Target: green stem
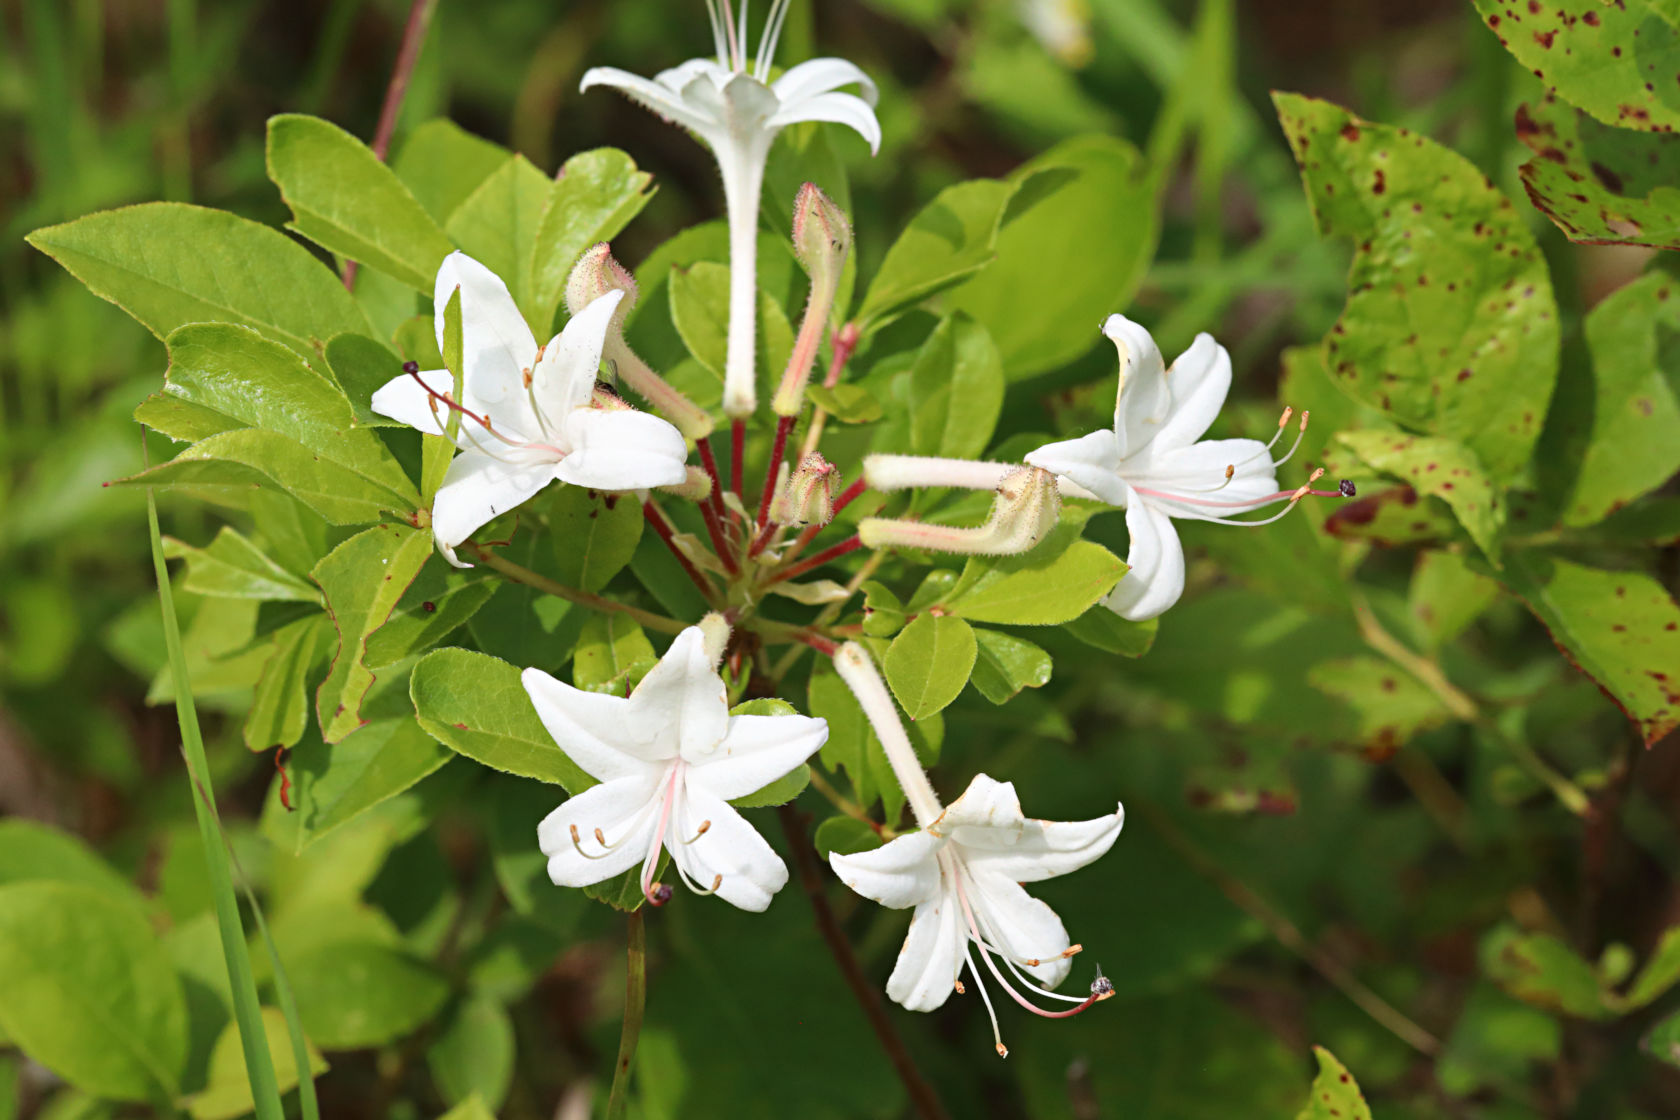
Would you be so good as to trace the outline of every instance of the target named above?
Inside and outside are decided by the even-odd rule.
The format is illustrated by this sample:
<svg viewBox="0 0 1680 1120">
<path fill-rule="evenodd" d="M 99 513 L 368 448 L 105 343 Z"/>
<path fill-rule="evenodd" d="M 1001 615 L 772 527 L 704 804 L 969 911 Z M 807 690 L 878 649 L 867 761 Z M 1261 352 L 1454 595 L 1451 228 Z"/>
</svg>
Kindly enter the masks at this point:
<svg viewBox="0 0 1680 1120">
<path fill-rule="evenodd" d="M 671 618 L 614 601 L 595 594 L 561 584 L 529 569 L 523 567 L 469 540 L 461 546 L 481 562 L 509 579 L 574 603 L 607 613 L 620 613 L 635 620 L 645 627 L 663 633 L 675 635 L 686 629 L 686 624 Z"/>
<path fill-rule="evenodd" d="M 639 908 L 629 913 L 627 921 L 627 963 L 626 994 L 622 1032 L 606 1114 L 607 1120 L 620 1120 L 627 1115 L 630 1073 L 643 1022 L 646 994 L 646 940 L 643 910 Z"/>
</svg>

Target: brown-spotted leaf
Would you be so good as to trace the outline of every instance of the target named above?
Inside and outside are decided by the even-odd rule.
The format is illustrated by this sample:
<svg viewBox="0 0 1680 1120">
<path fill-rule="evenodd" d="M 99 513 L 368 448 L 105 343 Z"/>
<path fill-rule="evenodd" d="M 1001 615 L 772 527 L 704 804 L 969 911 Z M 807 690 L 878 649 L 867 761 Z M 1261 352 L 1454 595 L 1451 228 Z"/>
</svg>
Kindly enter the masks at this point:
<svg viewBox="0 0 1680 1120">
<path fill-rule="evenodd" d="M 1338 433 L 1337 440 L 1371 468 L 1408 482 L 1415 491 L 1442 499 L 1488 558 L 1498 566 L 1505 511 L 1501 491 L 1488 477 L 1476 455 L 1462 443 L 1448 439 L 1410 436 L 1399 432 L 1375 430 Z"/>
<path fill-rule="evenodd" d="M 1628 244 L 1674 249 L 1680 246 L 1680 137 L 1635 132 L 1607 126 L 1550 95 L 1537 104 L 1519 106 L 1515 120 L 1517 134 L 1537 155 L 1521 167 L 1521 176 L 1532 203 L 1573 241 L 1596 244 Z"/>
</svg>

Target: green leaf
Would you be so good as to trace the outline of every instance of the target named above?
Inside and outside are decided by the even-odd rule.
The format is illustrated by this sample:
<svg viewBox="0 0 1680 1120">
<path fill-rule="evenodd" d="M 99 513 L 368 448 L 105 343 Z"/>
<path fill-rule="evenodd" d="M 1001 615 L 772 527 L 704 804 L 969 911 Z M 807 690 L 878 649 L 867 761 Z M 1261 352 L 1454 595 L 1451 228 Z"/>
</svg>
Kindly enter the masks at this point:
<svg viewBox="0 0 1680 1120">
<path fill-rule="evenodd" d="M 339 639 L 331 670 L 317 693 L 317 716 L 324 740 L 336 743 L 365 723 L 360 714 L 362 701 L 376 680 L 364 657 L 368 636 L 384 624 L 433 551 L 431 537 L 426 531 L 389 523 L 367 529 L 338 546 L 316 566 L 311 576 L 322 589 Z"/>
<path fill-rule="evenodd" d="M 1334 104 L 1281 93 L 1274 96 L 1280 121 L 1294 149 L 1320 233 L 1352 239 L 1357 245 L 1346 308 L 1324 342 L 1325 368 L 1348 394 L 1410 428 L 1467 444 L 1497 483 L 1514 481 L 1528 460 L 1556 379 L 1559 334 L 1557 312 L 1545 264 L 1522 217 L 1473 165 L 1446 148 L 1404 129 L 1362 121 Z"/>
<path fill-rule="evenodd" d="M 952 614 L 970 621 L 1015 625 L 1051 625 L 1072 622 L 1111 591 L 1126 570 L 1124 563 L 1104 546 L 1080 539 L 1059 553 L 1043 544 L 1023 555 L 1001 558 L 971 558 L 943 604 Z"/>
<path fill-rule="evenodd" d="M 869 286 L 855 317 L 865 337 L 918 303 L 976 273 L 993 259 L 1005 210 L 1018 188 L 1017 183 L 980 179 L 947 187 L 914 217 L 888 251 Z"/>
<path fill-rule="evenodd" d="M 1480 948 L 1484 973 L 1515 997 L 1537 1006 L 1586 1019 L 1606 1019 L 1613 1016 L 1601 981 L 1594 969 L 1564 942 L 1549 934 L 1522 932 L 1506 925 L 1489 932 Z"/>
<path fill-rule="evenodd" d="M 807 396 L 813 403 L 829 412 L 835 419 L 848 424 L 870 423 L 880 419 L 884 413 L 882 405 L 865 386 L 854 383 L 841 383 L 831 389 L 821 384 L 810 384 L 807 389 Z"/>
<path fill-rule="evenodd" d="M 267 137 L 267 172 L 295 217 L 289 227 L 330 251 L 388 275 L 430 295 L 439 265 L 454 248 L 442 229 L 398 177 L 370 148 L 340 127 L 312 116 L 284 114 L 269 118 Z"/>
<path fill-rule="evenodd" d="M 442 570 L 436 565 L 423 569 L 402 597 L 387 621 L 369 636 L 366 643 L 364 661 L 369 668 L 376 669 L 399 662 L 436 646 L 475 615 L 496 590 L 497 582 L 488 576 L 451 569 Z"/>
<path fill-rule="evenodd" d="M 653 175 L 640 170 L 629 155 L 613 147 L 581 152 L 567 160 L 556 175 L 531 247 L 532 257 L 532 304 L 540 334 L 552 323 L 563 296 L 569 273 L 583 252 L 596 243 L 614 239 L 651 200 Z"/>
<path fill-rule="evenodd" d="M 1559 419 L 1583 445 L 1580 466 L 1562 518 L 1565 526 L 1588 526 L 1664 484 L 1680 467 L 1680 380 L 1664 362 L 1665 342 L 1680 325 L 1680 299 L 1675 280 L 1664 273 L 1650 273 L 1619 289 L 1596 305 L 1585 319 L 1585 332 L 1593 364 L 1591 408 L 1569 411 Z M 1591 416 L 1590 430 L 1578 421 L 1583 412 Z"/>
<path fill-rule="evenodd" d="M 1671 1066 L 1680 1067 L 1680 1010 L 1668 1015 L 1648 1032 L 1642 1041 L 1643 1048 L 1655 1058 Z"/>
<path fill-rule="evenodd" d="M 1157 205 L 1150 177 L 1141 173 L 1141 156 L 1129 142 L 1112 135 L 1090 135 L 1063 142 L 1015 171 L 1008 180 L 1020 190 L 1011 201 L 996 243 L 996 259 L 948 295 L 949 304 L 982 322 L 998 345 L 1007 379 L 1015 381 L 1064 366 L 1102 341 L 1097 325 L 1129 302 L 1153 257 L 1157 238 Z"/>
<path fill-rule="evenodd" d="M 1498 598 L 1499 583 L 1472 569 L 1458 553 L 1439 550 L 1428 550 L 1420 553 L 1410 584 L 1408 598 L 1410 612 L 1427 649 L 1436 650 L 1455 640 Z"/>
<path fill-rule="evenodd" d="M 79 884 L 95 889 L 116 901 L 127 903 L 136 911 L 144 912 L 147 904 L 139 891 L 76 835 L 24 818 L 0 819 L 0 886 L 16 882 L 48 881 Z"/>
<path fill-rule="evenodd" d="M 956 698 L 974 670 L 977 656 L 977 643 L 973 629 L 962 619 L 945 615 L 921 614 L 892 641 L 884 660 L 885 676 L 894 694 L 910 719 L 917 720 L 942 710 Z"/>
<path fill-rule="evenodd" d="M 1356 715 L 1358 744 L 1370 758 L 1385 759 L 1421 731 L 1442 724 L 1450 716 L 1440 700 L 1427 687 L 1386 660 L 1373 656 L 1359 656 L 1322 661 L 1307 671 L 1307 681 L 1313 688 L 1348 705 Z"/>
<path fill-rule="evenodd" d="M 1667 992 L 1680 978 L 1680 926 L 1672 926 L 1663 933 L 1651 955 L 1632 984 L 1626 996 L 1626 1006 L 1633 1008 L 1646 1006 Z"/>
<path fill-rule="evenodd" d="M 438 1120 L 495 1120 L 495 1115 L 482 1100 L 475 1096 L 461 1103 L 442 1116 Z"/>
<path fill-rule="evenodd" d="M 1296 1120 L 1372 1120 L 1372 1114 L 1358 1086 L 1341 1062 L 1324 1047 L 1314 1046 L 1314 1051 L 1320 1069 L 1312 1085 L 1308 1103 L 1298 1114 Z"/>
<path fill-rule="evenodd" d="M 1475 0 L 1476 8 L 1504 46 L 1517 60 L 1556 93 L 1606 124 L 1628 129 L 1667 132 L 1680 124 L 1680 96 L 1676 96 L 1676 82 L 1680 77 L 1680 31 L 1644 2 L 1606 4 L 1600 0 L 1558 0 L 1542 5 L 1519 5 L 1490 0 Z"/>
<path fill-rule="evenodd" d="M 416 663 L 410 679 L 410 690 L 420 725 L 442 744 L 491 768 L 559 785 L 569 792 L 577 793 L 596 783 L 557 747 L 538 717 L 522 685 L 519 668 L 484 654 L 448 647 L 431 653 Z"/>
<path fill-rule="evenodd" d="M 167 954 L 144 914 L 121 897 L 81 883 L 37 881 L 11 883 L 0 888 L 0 1029 L 32 1058 L 76 1087 L 104 1098 L 145 1102 L 176 1094 L 187 1055 L 187 1015 L 182 989 Z"/>
<path fill-rule="evenodd" d="M 1649 746 L 1680 724 L 1680 625 L 1680 609 L 1661 584 L 1641 572 L 1600 570 L 1531 551 L 1513 557 L 1499 577 L 1509 590 L 1521 597 L 1547 628 L 1574 665 L 1598 683 L 1637 726 Z"/>
<path fill-rule="evenodd" d="M 522 155 L 514 154 L 476 188 L 453 212 L 445 225 L 448 235 L 460 248 L 499 276 L 506 284 L 516 304 L 537 333 L 544 334 L 547 325 L 533 287 L 534 252 L 539 229 L 550 200 L 552 180 Z"/>
<path fill-rule="evenodd" d="M 299 851 L 367 811 L 410 789 L 455 757 L 421 728 L 412 717 L 377 719 L 362 726 L 335 745 L 316 739 L 298 746 L 287 759 L 294 819 L 297 828 L 295 850 Z"/>
<path fill-rule="evenodd" d="M 512 155 L 507 149 L 467 132 L 448 119 L 435 119 L 419 125 L 407 137 L 392 163 L 393 170 L 437 222 L 444 224 L 457 208 L 488 178 L 506 163 Z"/>
<path fill-rule="evenodd" d="M 38 230 L 26 237 L 30 244 L 52 257 L 96 294 L 122 308 L 161 339 L 187 323 L 218 322 L 246 325 L 306 358 L 316 358 L 325 340 L 341 332 L 372 333 L 366 317 L 334 273 L 297 242 L 276 230 L 222 211 L 176 203 L 156 202 L 96 213 L 71 222 Z"/>
<path fill-rule="evenodd" d="M 386 345 L 372 338 L 355 334 L 339 334 L 329 340 L 325 353 L 330 372 L 351 404 L 356 425 L 362 427 L 405 427 L 402 423 L 372 411 L 370 399 L 376 390 L 403 374 L 401 358 Z M 428 338 L 432 333 L 430 316 L 425 323 Z M 423 364 L 422 368 L 438 368 L 437 363 Z"/>
<path fill-rule="evenodd" d="M 443 1098 L 452 1103 L 481 1099 L 491 1111 L 501 1107 L 512 1081 L 516 1055 L 514 1026 L 506 1010 L 498 1002 L 480 995 L 467 997 L 457 1005 L 426 1052 L 427 1066 Z"/>
<path fill-rule="evenodd" d="M 287 965 L 303 1025 L 309 1037 L 326 1050 L 356 1049 L 387 1044 L 423 1026 L 440 1008 L 449 995 L 448 983 L 433 967 L 401 949 L 380 943 L 340 940 L 299 954 Z"/>
<path fill-rule="evenodd" d="M 861 586 L 864 593 L 864 619 L 862 623 L 865 635 L 878 638 L 891 638 L 904 625 L 906 617 L 904 604 L 892 590 L 878 581 L 867 581 Z"/>
<path fill-rule="evenodd" d="M 990 445 L 1003 403 L 1004 385 L 1003 370 L 998 349 L 984 327 L 960 313 L 943 319 L 919 350 L 909 371 L 908 403 L 912 453 L 950 458 L 976 458 Z"/>
<path fill-rule="evenodd" d="M 1458 441 L 1441 438 L 1415 437 L 1392 431 L 1370 430 L 1338 433 L 1337 440 L 1372 468 L 1408 482 L 1419 493 L 1441 498 L 1450 506 L 1461 525 L 1496 567 L 1500 562 L 1501 541 L 1505 520 L 1505 501 L 1500 487 L 1490 480 L 1473 450 Z"/>
<path fill-rule="evenodd" d="M 330 625 L 324 616 L 319 614 L 287 624 L 276 631 L 270 643 L 273 652 L 256 685 L 251 706 L 242 728 L 242 735 L 248 750 L 259 751 L 296 745 L 307 729 L 309 712 L 307 680 L 325 651 L 330 633 Z"/>
<path fill-rule="evenodd" d="M 847 855 L 876 849 L 882 846 L 882 837 L 868 822 L 847 816 L 834 816 L 821 822 L 814 833 L 813 843 L 821 858 L 825 860 L 833 853 Z"/>
<path fill-rule="evenodd" d="M 971 679 L 978 691 L 994 704 L 1001 706 L 1025 688 L 1038 688 L 1049 682 L 1052 672 L 1052 659 L 1042 648 L 1026 640 L 996 630 L 981 629 L 974 631 L 978 642 L 978 655 Z"/>
<path fill-rule="evenodd" d="M 192 1120 L 233 1120 L 252 1111 L 254 1104 L 237 1024 L 230 1023 L 218 1037 L 210 1056 L 207 1086 L 184 1101 Z M 286 1092 L 299 1085 L 298 1068 L 285 1017 L 278 1008 L 264 1007 L 260 1014 L 279 1091 Z M 312 1078 L 328 1071 L 328 1063 L 313 1045 L 307 1045 L 308 1064 Z"/>
<path fill-rule="evenodd" d="M 1549 94 L 1537 104 L 1519 106 L 1516 122 L 1517 134 L 1537 155 L 1519 169 L 1531 202 L 1573 241 L 1591 244 L 1631 244 L 1670 249 L 1680 248 L 1680 191 L 1673 185 L 1680 176 L 1680 145 L 1672 135 L 1637 133 L 1601 124 Z"/>
<path fill-rule="evenodd" d="M 669 300 L 671 318 L 686 348 L 701 365 L 721 381 L 725 371 L 729 298 L 729 275 L 727 266 L 703 260 L 687 268 L 673 269 L 670 275 Z M 755 349 L 756 375 L 762 395 L 768 395 L 769 389 L 781 375 L 792 349 L 793 331 L 780 304 L 760 288 L 757 327 L 759 335 Z"/>
<path fill-rule="evenodd" d="M 1159 620 L 1154 619 L 1138 622 L 1123 618 L 1100 603 L 1090 607 L 1072 621 L 1065 624 L 1066 631 L 1075 638 L 1096 648 L 1134 658 L 1143 657 L 1152 647 L 1158 630 Z"/>
<path fill-rule="evenodd" d="M 645 519 L 637 501 L 624 495 L 607 494 L 576 486 L 556 487 L 548 508 L 548 523 L 555 550 L 556 577 L 561 583 L 598 593 L 631 561 L 640 540 Z"/>
<path fill-rule="evenodd" d="M 658 660 L 656 652 L 639 624 L 627 616 L 615 613 L 592 613 L 583 626 L 573 657 L 573 685 L 577 688 L 624 697 L 628 695 Z"/>
<path fill-rule="evenodd" d="M 181 584 L 182 590 L 202 595 L 270 601 L 296 601 L 319 604 L 321 600 L 319 591 L 269 557 L 241 533 L 229 526 L 222 526 L 209 546 L 199 549 L 172 538 L 165 537 L 165 556 L 187 560 L 187 573 Z"/>
</svg>

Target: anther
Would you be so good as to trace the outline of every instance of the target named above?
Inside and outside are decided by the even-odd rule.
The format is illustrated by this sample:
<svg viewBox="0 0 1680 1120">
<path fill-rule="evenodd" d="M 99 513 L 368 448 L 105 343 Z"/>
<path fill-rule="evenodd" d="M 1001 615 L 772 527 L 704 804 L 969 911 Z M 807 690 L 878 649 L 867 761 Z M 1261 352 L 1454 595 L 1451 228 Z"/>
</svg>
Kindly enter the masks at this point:
<svg viewBox="0 0 1680 1120">
<path fill-rule="evenodd" d="M 999 1056 L 1006 1059 L 1008 1055 L 1008 1049 L 1000 1042 L 998 1042 L 994 1045 Z"/>
<path fill-rule="evenodd" d="M 1307 428 L 1310 416 L 1310 410 L 1303 410 L 1301 417 L 1299 430 L 1304 433 Z"/>
<path fill-rule="evenodd" d="M 1280 431 L 1287 425 L 1292 416 L 1293 412 L 1292 406 L 1286 406 L 1281 415 L 1278 424 Z"/>
<path fill-rule="evenodd" d="M 708 831 L 712 823 L 709 819 L 702 822 L 699 826 L 697 831 L 693 837 L 683 842 L 685 844 L 693 844 Z"/>
<path fill-rule="evenodd" d="M 1083 951 L 1083 944 L 1074 944 L 1062 952 L 1061 957 L 1067 959 Z"/>
<path fill-rule="evenodd" d="M 954 981 L 954 987 L 957 994 L 961 995 L 966 994 L 966 990 L 960 978 Z"/>
<path fill-rule="evenodd" d="M 1228 464 L 1225 473 L 1225 478 L 1227 482 L 1231 481 L 1233 479 L 1235 472 L 1235 464 Z"/>
<path fill-rule="evenodd" d="M 606 843 L 602 829 L 598 827 L 594 830 L 595 839 L 605 848 Z"/>
</svg>

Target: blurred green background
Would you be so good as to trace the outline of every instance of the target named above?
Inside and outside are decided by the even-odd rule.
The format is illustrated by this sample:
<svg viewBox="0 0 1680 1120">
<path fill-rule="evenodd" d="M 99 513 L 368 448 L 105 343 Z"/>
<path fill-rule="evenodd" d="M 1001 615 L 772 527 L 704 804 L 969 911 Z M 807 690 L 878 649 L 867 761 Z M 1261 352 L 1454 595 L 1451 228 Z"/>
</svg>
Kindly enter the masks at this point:
<svg viewBox="0 0 1680 1120">
<path fill-rule="evenodd" d="M 1094 814 L 1090 790 L 1118 788 L 1132 818 L 1106 864 L 1045 890 L 1125 997 L 1069 1024 L 1010 1021 L 1010 1061 L 993 1060 L 977 1008 L 959 1000 L 925 1020 L 893 1008 L 955 1116 L 1249 1117 L 1294 1115 L 1310 1075 L 1309 1045 L 1326 1043 L 1355 1071 L 1381 1117 L 1680 1116 L 1680 1077 L 1638 1050 L 1648 1018 L 1599 1023 L 1555 1016 L 1512 998 L 1478 957 L 1502 920 L 1561 930 L 1585 953 L 1627 942 L 1643 957 L 1655 933 L 1677 919 L 1674 744 L 1643 754 L 1610 703 L 1558 658 L 1544 631 L 1510 598 L 1484 604 L 1473 640 L 1445 652 L 1450 673 L 1527 712 L 1530 741 L 1585 785 L 1614 774 L 1617 800 L 1584 826 L 1547 801 L 1474 728 L 1421 712 L 1401 755 L 1307 684 L 1313 666 L 1361 648 L 1334 600 L 1350 559 L 1322 535 L 1323 512 L 1305 512 L 1267 533 L 1186 534 L 1226 575 L 1199 574 L 1147 659 L 1058 657 L 1056 681 L 1017 709 L 953 708 L 943 773 L 1018 779 L 1030 811 L 1054 818 Z M 264 120 L 276 112 L 313 112 L 371 138 L 408 7 L 396 0 L 9 0 L 0 13 L 0 810 L 77 832 L 162 903 L 156 918 L 178 936 L 206 907 L 172 709 L 147 702 L 162 656 L 140 495 L 100 485 L 138 470 L 146 453 L 131 411 L 163 378 L 164 346 L 22 242 L 27 231 L 92 211 L 155 198 L 196 201 L 281 226 L 288 213 L 263 171 Z M 1520 203 L 1513 110 L 1540 89 L 1459 0 L 1238 0 L 1230 32 L 1197 49 L 1198 4 L 1168 0 L 805 0 L 794 5 L 780 61 L 830 53 L 855 60 L 880 83 L 884 146 L 875 160 L 849 132 L 835 140 L 851 174 L 860 267 L 870 273 L 908 215 L 950 182 L 1004 173 L 1061 139 L 1096 131 L 1148 148 L 1169 91 L 1195 74 L 1189 151 L 1171 150 L 1158 259 L 1129 314 L 1149 324 L 1169 355 L 1206 328 L 1230 346 L 1251 431 L 1271 423 L 1286 346 L 1319 340 L 1346 298 L 1347 247 L 1318 238 L 1266 93 L 1274 86 L 1339 101 L 1368 119 L 1415 128 L 1466 155 Z M 500 1039 L 502 1116 L 538 1118 L 583 1095 L 616 1037 L 617 929 L 597 907 L 498 925 L 507 878 L 487 870 L 498 813 L 443 811 L 434 828 L 372 840 L 358 834 L 275 869 L 253 831 L 274 778 L 271 758 L 245 752 L 231 718 L 211 743 L 218 790 L 256 875 L 340 877 L 454 973 L 505 997 L 507 1013 L 461 1003 L 410 1040 L 335 1055 L 321 1086 L 325 1116 L 433 1116 L 459 1094 L 433 1050 L 441 1034 Z M 818 946 L 803 899 L 786 898 L 765 926 L 720 906 L 677 906 L 659 917 L 641 1107 L 645 1116 L 903 1115 L 900 1092 Z M 645 75 L 701 52 L 710 39 L 701 3 L 442 0 L 397 129 L 443 115 L 552 169 L 573 151 L 621 146 L 657 177 L 658 195 L 614 247 L 632 265 L 677 231 L 721 212 L 709 154 L 619 97 L 575 92 L 587 65 L 614 64 Z M 1648 250 L 1573 246 L 1533 213 L 1568 332 L 1598 299 L 1648 266 Z M 1065 389 L 1113 372 L 1106 347 L 1066 371 L 1013 389 L 1002 434 L 1103 403 Z M 26 1116 L 105 1115 L 0 1050 L 0 1118 L 10 1082 Z M 1425 1055 L 1360 1009 L 1341 968 L 1428 1027 L 1436 1052 Z M 885 978 L 903 918 L 860 914 L 852 932 L 873 975 Z M 1366 558 L 1366 577 L 1404 609 L 1413 553 Z M 203 507 L 166 498 L 166 531 L 202 543 L 214 528 Z M 458 909 L 488 932 L 465 945 L 445 928 Z M 1670 541 L 1652 561 L 1672 591 L 1680 557 Z M 203 699 L 210 711 L 240 709 L 238 692 Z M 188 635 L 212 652 L 212 626 Z"/>
</svg>

